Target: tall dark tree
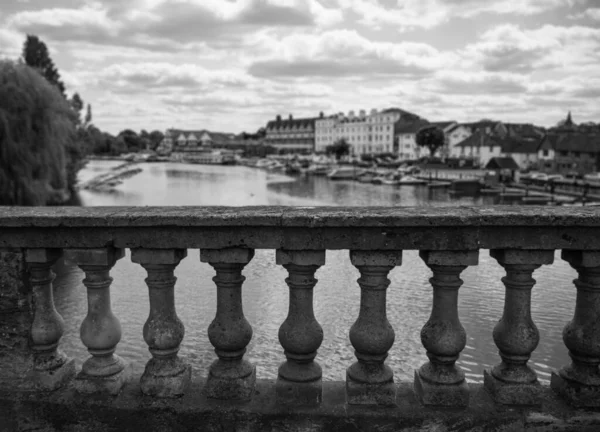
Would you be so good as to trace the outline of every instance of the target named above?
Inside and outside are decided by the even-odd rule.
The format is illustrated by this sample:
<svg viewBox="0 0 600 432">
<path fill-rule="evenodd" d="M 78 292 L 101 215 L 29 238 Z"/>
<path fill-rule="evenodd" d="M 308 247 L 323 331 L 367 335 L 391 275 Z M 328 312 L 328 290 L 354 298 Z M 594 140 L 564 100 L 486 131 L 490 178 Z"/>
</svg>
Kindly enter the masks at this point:
<svg viewBox="0 0 600 432">
<path fill-rule="evenodd" d="M 68 198 L 69 182 L 69 148 L 75 137 L 74 114 L 68 103 L 58 90 L 33 69 L 25 65 L 7 61 L 0 61 L 0 205 L 44 205 L 64 202 Z"/>
<path fill-rule="evenodd" d="M 60 77 L 60 75 L 51 58 L 46 44 L 34 35 L 27 35 L 22 54 L 23 61 L 28 65 L 39 71 L 51 84 L 56 86 L 62 95 L 65 96 L 65 87 Z"/>
<path fill-rule="evenodd" d="M 87 108 L 85 117 L 84 121 L 84 125 L 85 127 L 89 127 L 91 125 L 92 121 L 92 114 L 91 105 L 89 104 L 87 104 Z"/>
<path fill-rule="evenodd" d="M 77 116 L 77 124 L 80 125 L 81 123 L 81 113 L 85 104 L 78 93 L 74 93 L 70 100 L 69 101 L 72 108 L 75 112 Z"/>
<path fill-rule="evenodd" d="M 435 126 L 425 126 L 418 131 L 416 135 L 416 144 L 421 147 L 425 147 L 429 149 L 431 158 L 433 157 L 438 149 L 443 147 L 445 142 L 445 138 L 444 133 L 441 129 Z"/>
</svg>

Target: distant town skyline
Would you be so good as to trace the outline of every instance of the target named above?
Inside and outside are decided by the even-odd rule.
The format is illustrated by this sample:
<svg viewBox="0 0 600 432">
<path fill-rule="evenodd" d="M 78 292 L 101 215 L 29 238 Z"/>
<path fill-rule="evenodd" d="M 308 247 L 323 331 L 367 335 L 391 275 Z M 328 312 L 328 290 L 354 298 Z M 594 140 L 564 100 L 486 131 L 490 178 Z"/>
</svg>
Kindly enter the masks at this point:
<svg viewBox="0 0 600 432">
<path fill-rule="evenodd" d="M 92 103 L 94 125 L 113 133 L 126 129 L 200 128 L 225 132 L 255 131 L 277 115 L 300 117 L 342 112 L 399 107 L 434 121 L 451 120 L 462 122 L 488 118 L 508 122 L 529 122 L 545 126 L 555 125 L 570 109 L 576 122 L 600 122 L 600 0 L 134 0 L 127 2 L 116 0 L 9 0 L 0 8 L 0 58 L 19 58 L 26 34 L 36 34 L 46 43 L 70 94 L 77 91 L 86 103 Z"/>
</svg>

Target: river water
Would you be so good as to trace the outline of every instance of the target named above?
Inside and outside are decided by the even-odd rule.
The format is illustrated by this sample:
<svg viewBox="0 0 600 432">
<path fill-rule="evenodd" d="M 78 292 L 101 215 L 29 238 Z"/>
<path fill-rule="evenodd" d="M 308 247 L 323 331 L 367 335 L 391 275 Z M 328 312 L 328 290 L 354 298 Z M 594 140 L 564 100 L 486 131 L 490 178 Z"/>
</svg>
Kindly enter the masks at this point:
<svg viewBox="0 0 600 432">
<path fill-rule="evenodd" d="M 444 190 L 430 190 L 421 186 L 396 187 L 366 184 L 350 181 L 332 181 L 322 177 L 291 178 L 241 166 L 214 166 L 165 163 L 141 164 L 142 173 L 126 180 L 112 193 L 81 192 L 80 197 L 84 206 L 204 205 L 379 206 L 440 206 L 493 204 L 493 198 L 450 198 Z M 349 261 L 348 251 L 327 251 L 327 263 L 317 271 L 318 282 L 314 292 L 315 316 L 324 329 L 324 340 L 317 357 L 326 380 L 345 380 L 345 369 L 355 360 L 348 333 L 358 314 L 360 290 L 356 282 L 359 274 Z M 258 378 L 276 378 L 278 365 L 285 359 L 277 338 L 278 328 L 287 315 L 288 304 L 287 271 L 276 264 L 274 250 L 259 250 L 243 272 L 246 278 L 243 288 L 244 313 L 255 331 L 245 356 L 256 364 Z M 482 382 L 483 371 L 500 361 L 491 333 L 503 310 L 504 287 L 501 281 L 504 271 L 486 250 L 481 250 L 478 265 L 463 271 L 459 300 L 460 319 L 467 332 L 467 345 L 458 362 L 471 382 Z M 397 335 L 387 361 L 398 380 L 412 381 L 414 370 L 427 360 L 420 338 L 420 331 L 430 315 L 432 290 L 428 280 L 432 274 L 414 251 L 405 251 L 402 265 L 391 272 L 387 308 L 389 320 Z M 541 341 L 530 362 L 542 382 L 548 382 L 551 371 L 568 363 L 567 351 L 562 341 L 562 327 L 573 315 L 576 291 L 571 281 L 576 277 L 575 271 L 556 252 L 555 264 L 537 269 L 533 276 L 537 281 L 532 297 L 532 316 L 540 331 Z M 176 309 L 187 330 L 179 354 L 193 365 L 194 374 L 205 375 L 210 364 L 216 357 L 207 337 L 207 329 L 216 311 L 216 290 L 213 282 L 214 270 L 207 264 L 199 262 L 199 250 L 189 250 L 188 255 L 177 268 Z M 116 264 L 111 273 L 114 280 L 111 289 L 112 309 L 123 326 L 123 335 L 116 352 L 132 363 L 136 372 L 141 373 L 150 356 L 142 335 L 142 329 L 149 312 L 145 269 L 131 262 L 129 253 Z M 68 262 L 60 271 L 55 281 L 55 303 L 67 323 L 61 347 L 70 356 L 81 362 L 89 356 L 79 338 L 79 327 L 87 312 L 86 290 L 82 283 L 83 272 Z M 121 163 L 116 161 L 92 161 L 79 175 L 83 181 Z"/>
</svg>

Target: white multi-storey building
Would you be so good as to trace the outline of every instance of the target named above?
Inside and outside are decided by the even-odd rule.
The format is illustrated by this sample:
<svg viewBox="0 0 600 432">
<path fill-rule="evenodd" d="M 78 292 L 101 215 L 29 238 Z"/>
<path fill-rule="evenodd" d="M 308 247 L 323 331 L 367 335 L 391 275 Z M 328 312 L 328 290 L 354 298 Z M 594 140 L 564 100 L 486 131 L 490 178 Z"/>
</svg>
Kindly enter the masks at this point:
<svg viewBox="0 0 600 432">
<path fill-rule="evenodd" d="M 357 116 L 353 110 L 349 112 L 347 116 L 341 113 L 326 117 L 322 114 L 315 122 L 315 151 L 324 152 L 328 146 L 343 138 L 350 146 L 353 154 L 388 153 L 396 152 L 394 141 L 396 123 L 403 117 L 418 118 L 413 114 L 397 108 L 391 108 L 377 112 L 374 108 L 367 116 L 365 110 L 360 110 Z"/>
</svg>

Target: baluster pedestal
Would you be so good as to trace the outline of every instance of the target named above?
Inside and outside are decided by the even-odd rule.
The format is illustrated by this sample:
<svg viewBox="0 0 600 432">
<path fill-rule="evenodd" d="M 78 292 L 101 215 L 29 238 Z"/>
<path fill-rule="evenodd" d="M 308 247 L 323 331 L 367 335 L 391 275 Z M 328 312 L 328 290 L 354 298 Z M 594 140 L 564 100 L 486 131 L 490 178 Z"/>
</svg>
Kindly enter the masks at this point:
<svg viewBox="0 0 600 432">
<path fill-rule="evenodd" d="M 74 380 L 75 389 L 81 393 L 89 394 L 93 393 L 118 394 L 131 373 L 131 368 L 123 359 L 114 354 L 117 345 L 121 338 L 121 326 L 119 321 L 112 313 L 110 301 L 110 286 L 112 282 L 109 272 L 119 258 L 124 256 L 124 250 L 111 247 L 92 249 L 72 249 L 65 251 L 66 257 L 77 264 L 84 271 L 86 276 L 82 283 L 87 287 L 88 307 L 88 313 L 81 325 L 80 334 L 82 342 L 88 349 L 91 355 L 84 363 L 81 371 Z"/>
<path fill-rule="evenodd" d="M 251 326 L 244 316 L 242 302 L 242 285 L 245 279 L 241 272 L 254 256 L 254 249 L 232 248 L 230 249 L 201 249 L 200 254 L 201 261 L 209 263 L 216 271 L 216 275 L 213 279 L 217 287 L 217 310 L 216 315 L 209 327 L 208 332 L 209 339 L 215 349 L 218 359 L 212 363 L 204 390 L 207 397 L 216 399 L 233 400 L 250 400 L 254 392 L 256 377 L 256 367 L 243 358 L 246 351 L 246 347 L 251 340 L 253 332 Z"/>
<path fill-rule="evenodd" d="M 145 280 L 149 290 L 150 306 L 150 313 L 143 329 L 143 336 L 153 357 L 148 362 L 140 381 L 142 393 L 152 396 L 168 398 L 182 396 L 189 385 L 191 377 L 191 366 L 183 361 L 178 356 L 179 348 L 184 336 L 185 331 L 184 326 L 176 314 L 174 296 L 174 289 L 177 278 L 173 275 L 175 268 L 187 253 L 184 249 L 140 249 L 131 250 L 131 257 L 132 261 L 141 265 L 147 270 L 148 276 Z"/>
<path fill-rule="evenodd" d="M 493 330 L 493 337 L 496 344 L 502 361 L 490 371 L 484 370 L 484 386 L 497 403 L 512 405 L 535 405 L 539 403 L 541 387 L 536 374 L 527 364 L 529 359 L 539 342 L 539 332 L 531 317 L 531 291 L 536 281 L 531 277 L 534 270 L 545 264 L 552 264 L 554 259 L 554 250 L 491 250 L 490 255 L 496 259 L 506 270 L 506 276 L 501 279 L 506 288 L 503 316 Z"/>
<path fill-rule="evenodd" d="M 283 250 L 276 250 L 276 263 L 282 266 L 288 270 L 289 276 L 286 280 L 289 288 L 289 307 L 288 316 L 279 329 L 279 340 L 283 348 L 287 360 L 279 367 L 276 385 L 276 398 L 278 403 L 299 406 L 312 406 L 320 404 L 322 399 L 322 370 L 320 366 L 314 359 L 323 339 L 323 330 L 315 318 L 313 308 L 313 289 L 317 282 L 314 276 L 317 269 L 325 263 L 325 250 Z"/>
<path fill-rule="evenodd" d="M 581 407 L 596 408 L 600 407 L 600 257 L 600 251 L 590 251 L 562 250 L 562 256 L 578 273 L 578 278 L 574 280 L 577 291 L 576 303 L 574 317 L 565 327 L 563 331 L 563 339 L 572 361 L 570 366 L 563 367 L 558 373 L 552 372 L 551 383 L 552 389 L 575 407 Z"/>
<path fill-rule="evenodd" d="M 468 266 L 478 264 L 478 251 L 421 251 L 420 256 L 426 264 L 433 272 L 433 276 L 430 280 L 433 287 L 433 302 L 431 315 L 421 332 L 421 339 L 430 361 L 422 366 L 415 374 L 414 389 L 421 402 L 426 405 L 462 407 L 468 405 L 469 393 L 464 373 L 455 363 L 466 344 L 466 333 L 459 320 L 458 313 L 458 290 L 462 284 L 459 274 Z"/>
<path fill-rule="evenodd" d="M 350 331 L 350 340 L 355 350 L 355 354 L 358 360 L 347 369 L 346 378 L 346 399 L 348 404 L 373 405 L 395 405 L 396 393 L 396 387 L 394 383 L 392 369 L 384 363 L 395 338 L 394 331 L 387 318 L 386 309 L 386 291 L 390 283 L 387 274 L 396 266 L 401 265 L 402 251 L 351 251 L 350 256 L 352 264 L 359 269 L 361 276 L 357 281 L 361 289 L 361 300 L 359 316 Z"/>
<path fill-rule="evenodd" d="M 31 276 L 30 280 L 33 292 L 34 319 L 31 328 L 31 348 L 34 353 L 33 368 L 27 380 L 38 390 L 51 391 L 61 387 L 75 376 L 75 365 L 74 360 L 67 358 L 58 346 L 64 330 L 64 320 L 56 310 L 54 304 L 52 282 L 55 276 L 50 267 L 61 257 L 62 253 L 61 249 L 27 249 L 25 253 L 25 260 L 28 264 Z"/>
</svg>

